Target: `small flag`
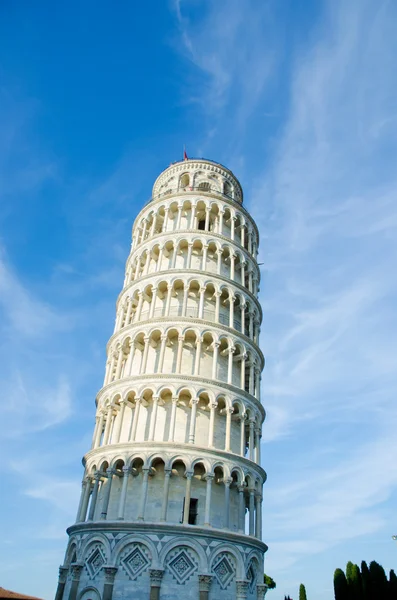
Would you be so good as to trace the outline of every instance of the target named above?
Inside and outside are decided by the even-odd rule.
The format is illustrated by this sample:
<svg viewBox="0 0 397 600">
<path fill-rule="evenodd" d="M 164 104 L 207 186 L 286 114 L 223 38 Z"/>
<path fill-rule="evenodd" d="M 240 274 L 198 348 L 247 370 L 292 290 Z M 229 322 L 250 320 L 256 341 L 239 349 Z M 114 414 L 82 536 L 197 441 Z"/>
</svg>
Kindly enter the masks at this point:
<svg viewBox="0 0 397 600">
<path fill-rule="evenodd" d="M 185 147 L 184 148 L 183 159 L 186 160 L 188 160 L 188 158 Z"/>
</svg>

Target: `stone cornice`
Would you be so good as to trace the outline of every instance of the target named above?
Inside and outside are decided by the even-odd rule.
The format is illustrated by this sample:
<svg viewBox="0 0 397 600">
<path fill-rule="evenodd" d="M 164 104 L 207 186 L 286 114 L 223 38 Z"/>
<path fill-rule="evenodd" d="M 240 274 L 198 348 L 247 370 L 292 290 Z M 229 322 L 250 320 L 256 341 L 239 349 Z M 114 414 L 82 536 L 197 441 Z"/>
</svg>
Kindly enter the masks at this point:
<svg viewBox="0 0 397 600">
<path fill-rule="evenodd" d="M 176 374 L 144 374 L 142 375 L 135 375 L 130 377 L 126 377 L 112 382 L 101 388 L 96 397 L 96 403 L 104 395 L 113 388 L 121 387 L 128 387 L 128 382 L 143 382 L 148 381 L 151 388 L 150 382 L 157 381 L 161 382 L 163 380 L 168 383 L 173 380 L 178 383 L 190 382 L 194 384 L 204 384 L 212 388 L 223 390 L 228 390 L 234 398 L 240 397 L 246 399 L 260 411 L 264 419 L 266 415 L 263 405 L 254 396 L 235 386 L 221 382 L 218 383 L 214 380 L 196 376 Z"/>
<path fill-rule="evenodd" d="M 210 231 L 195 229 L 181 229 L 170 232 L 164 232 L 158 233 L 148 238 L 132 249 L 126 261 L 128 263 L 137 252 L 139 250 L 143 251 L 149 245 L 153 242 L 158 242 L 162 237 L 169 240 L 170 236 L 177 239 L 184 238 L 188 235 L 189 237 L 200 236 L 208 237 L 208 242 L 218 240 L 222 241 L 236 247 L 244 256 L 246 260 L 254 266 L 257 271 L 257 274 L 260 278 L 260 270 L 257 261 L 239 242 L 221 234 Z"/>
<path fill-rule="evenodd" d="M 265 365 L 265 359 L 260 347 L 247 336 L 241 333 L 237 330 L 226 326 L 222 324 L 202 319 L 186 317 L 172 316 L 167 317 L 154 317 L 151 319 L 143 320 L 129 325 L 112 334 L 108 341 L 106 348 L 107 354 L 113 341 L 129 332 L 146 325 L 147 327 L 150 323 L 150 329 L 153 329 L 157 323 L 175 325 L 179 323 L 182 325 L 187 324 L 195 324 L 202 328 L 211 328 L 220 329 L 226 333 L 231 334 L 236 338 L 243 340 L 255 353 L 257 353 L 261 362 L 261 372 Z"/>
<path fill-rule="evenodd" d="M 178 450 L 180 455 L 186 454 L 196 458 L 201 457 L 213 457 L 215 460 L 221 458 L 231 466 L 239 465 L 242 469 L 246 468 L 257 473 L 265 483 L 267 479 L 267 473 L 263 468 L 255 462 L 243 456 L 215 448 L 210 448 L 193 444 L 174 442 L 142 441 L 144 442 L 134 442 L 111 444 L 92 449 L 83 456 L 83 466 L 91 458 L 96 456 L 115 455 L 131 452 L 131 448 L 136 454 L 140 451 L 153 453 L 164 454 L 170 451 L 170 454 L 175 454 L 175 450 Z"/>
<path fill-rule="evenodd" d="M 79 533 L 112 532 L 116 532 L 130 534 L 153 534 L 179 536 L 188 536 L 208 538 L 215 540 L 231 542 L 231 543 L 249 546 L 262 552 L 266 552 L 268 548 L 266 544 L 254 537 L 220 529 L 200 527 L 196 525 L 172 524 L 164 524 L 156 522 L 140 522 L 136 521 L 126 522 L 101 520 L 100 522 L 89 522 L 79 523 L 71 526 L 67 529 L 67 533 L 71 535 Z"/>
<path fill-rule="evenodd" d="M 257 297 L 245 287 L 241 285 L 241 284 L 221 275 L 204 271 L 193 269 L 186 270 L 184 269 L 165 269 L 167 270 L 162 270 L 155 273 L 150 273 L 133 281 L 123 288 L 116 301 L 116 309 L 123 294 L 141 282 L 155 279 L 164 275 L 171 275 L 171 279 L 175 278 L 184 279 L 191 279 L 190 275 L 194 275 L 209 278 L 213 280 L 219 280 L 235 287 L 246 294 L 251 300 L 253 300 L 259 312 L 261 322 L 263 317 L 262 308 Z M 172 277 L 173 274 L 176 277 Z"/>
<path fill-rule="evenodd" d="M 243 205 L 235 202 L 223 194 L 212 191 L 206 192 L 202 190 L 185 191 L 183 190 L 176 190 L 169 194 L 165 195 L 161 194 L 148 200 L 137 215 L 134 221 L 132 231 L 133 233 L 135 225 L 144 215 L 145 211 L 150 212 L 157 203 L 163 202 L 166 204 L 171 203 L 183 198 L 191 198 L 195 196 L 198 200 L 208 198 L 215 200 L 220 200 L 231 208 L 242 212 L 249 221 L 255 230 L 258 247 L 260 242 L 259 231 L 255 221 L 252 216 Z"/>
</svg>

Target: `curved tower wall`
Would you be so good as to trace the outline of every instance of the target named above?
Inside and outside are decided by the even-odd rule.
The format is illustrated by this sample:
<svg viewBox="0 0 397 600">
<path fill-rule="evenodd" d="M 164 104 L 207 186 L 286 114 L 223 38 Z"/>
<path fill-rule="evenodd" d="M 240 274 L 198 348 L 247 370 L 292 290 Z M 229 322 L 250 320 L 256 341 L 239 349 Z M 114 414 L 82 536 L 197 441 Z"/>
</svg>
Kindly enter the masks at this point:
<svg viewBox="0 0 397 600">
<path fill-rule="evenodd" d="M 123 288 L 117 300 L 115 330 L 108 343 L 104 384 L 96 399 L 97 409 L 92 445 L 84 458 L 85 471 L 76 523 L 68 529 L 70 538 L 58 585 L 57 600 L 129 598 L 170 600 L 180 598 L 230 600 L 263 598 L 263 557 L 266 547 L 262 540 L 262 488 L 266 475 L 260 465 L 261 429 L 265 413 L 260 401 L 260 381 L 264 360 L 258 344 L 262 316 L 258 298 L 259 271 L 256 259 L 259 240 L 256 225 L 243 206 L 241 185 L 229 170 L 208 160 L 187 160 L 168 167 L 156 180 L 151 201 L 145 205 L 135 220 Z"/>
</svg>

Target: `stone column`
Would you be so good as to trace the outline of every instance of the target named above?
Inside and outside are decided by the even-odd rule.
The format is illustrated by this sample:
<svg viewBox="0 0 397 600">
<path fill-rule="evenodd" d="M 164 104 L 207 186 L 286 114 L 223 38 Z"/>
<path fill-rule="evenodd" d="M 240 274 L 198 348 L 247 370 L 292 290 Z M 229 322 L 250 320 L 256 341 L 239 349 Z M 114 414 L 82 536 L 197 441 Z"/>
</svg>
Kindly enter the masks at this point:
<svg viewBox="0 0 397 600">
<path fill-rule="evenodd" d="M 209 231 L 210 218 L 210 214 L 211 208 L 207 206 L 205 210 L 206 214 L 205 219 L 205 231 Z"/>
<path fill-rule="evenodd" d="M 169 437 L 168 441 L 174 441 L 175 428 L 176 418 L 176 409 L 178 402 L 178 397 L 174 397 L 172 398 L 172 402 L 171 417 L 170 422 Z"/>
<path fill-rule="evenodd" d="M 177 253 L 178 247 L 178 243 L 175 239 L 174 243 L 172 259 L 171 265 L 171 269 L 175 269 L 176 265 Z"/>
<path fill-rule="evenodd" d="M 201 348 L 202 341 L 201 338 L 197 338 L 196 343 L 195 363 L 194 366 L 194 376 L 198 376 L 199 374 L 200 368 Z"/>
<path fill-rule="evenodd" d="M 217 252 L 217 274 L 220 275 L 221 275 L 222 257 L 223 253 L 222 249 L 218 249 Z"/>
<path fill-rule="evenodd" d="M 241 389 L 245 390 L 245 370 L 247 355 L 246 353 L 243 353 L 241 357 L 241 378 L 240 385 Z"/>
<path fill-rule="evenodd" d="M 238 486 L 239 502 L 239 509 L 238 526 L 239 532 L 244 533 L 245 531 L 245 500 L 244 495 L 245 485 L 243 484 Z"/>
<path fill-rule="evenodd" d="M 124 520 L 125 507 L 127 494 L 129 476 L 131 472 L 130 468 L 124 465 L 123 469 L 123 473 L 122 490 L 121 489 L 117 520 Z"/>
<path fill-rule="evenodd" d="M 163 499 L 160 520 L 161 522 L 165 522 L 167 519 L 168 502 L 169 494 L 170 480 L 172 473 L 172 469 L 165 469 L 165 474 L 163 494 Z"/>
<path fill-rule="evenodd" d="M 180 228 L 181 222 L 182 210 L 183 206 L 182 204 L 178 204 L 178 213 L 176 225 L 176 229 L 179 230 Z"/>
<path fill-rule="evenodd" d="M 103 440 L 103 445 L 107 445 L 109 441 L 110 432 L 112 421 L 113 406 L 109 406 L 107 413 L 105 428 Z"/>
<path fill-rule="evenodd" d="M 221 210 L 219 212 L 219 226 L 218 233 L 221 235 L 223 235 L 223 220 L 224 212 L 225 211 Z"/>
<path fill-rule="evenodd" d="M 117 567 L 109 566 L 104 566 L 103 569 L 105 576 L 104 587 L 103 591 L 102 600 L 112 600 L 113 589 L 114 583 L 114 579 L 118 569 Z"/>
<path fill-rule="evenodd" d="M 66 567 L 60 566 L 59 569 L 59 575 L 56 593 L 55 598 L 55 600 L 62 600 L 66 581 L 68 572 L 68 568 Z"/>
<path fill-rule="evenodd" d="M 196 222 L 195 224 L 196 218 L 196 205 L 194 204 L 191 209 L 191 216 L 190 229 L 196 229 Z"/>
<path fill-rule="evenodd" d="M 164 247 L 162 244 L 159 248 L 159 253 L 156 265 L 156 272 L 158 272 L 161 268 L 161 264 L 163 256 L 163 251 Z"/>
<path fill-rule="evenodd" d="M 261 369 L 257 368 L 255 374 L 255 396 L 258 401 L 260 401 L 260 370 Z"/>
<path fill-rule="evenodd" d="M 157 372 L 160 373 L 162 372 L 164 361 L 166 345 L 167 340 L 167 336 L 166 334 L 162 334 L 160 339 L 161 339 L 158 367 Z"/>
<path fill-rule="evenodd" d="M 136 398 L 135 403 L 135 407 L 133 419 L 131 435 L 131 440 L 129 441 L 135 441 L 136 434 L 138 423 L 140 408 L 141 402 L 143 401 L 139 398 Z"/>
<path fill-rule="evenodd" d="M 155 308 L 157 296 L 157 287 L 153 287 L 152 290 L 152 299 L 149 312 L 149 319 L 152 319 L 154 315 Z"/>
<path fill-rule="evenodd" d="M 150 232 L 150 236 L 153 237 L 155 233 L 155 228 L 156 224 L 157 216 L 155 213 L 153 216 L 151 229 Z"/>
<path fill-rule="evenodd" d="M 208 249 L 208 244 L 204 244 L 203 247 L 203 252 L 202 259 L 201 270 L 204 271 L 206 270 L 206 266 Z"/>
<path fill-rule="evenodd" d="M 143 479 L 141 495 L 141 499 L 138 517 L 138 520 L 144 520 L 145 509 L 147 497 L 148 488 L 148 484 L 150 468 L 144 468 L 142 469 L 143 473 Z"/>
<path fill-rule="evenodd" d="M 233 282 L 235 278 L 235 259 L 236 257 L 234 253 L 231 253 L 230 256 L 230 278 Z"/>
<path fill-rule="evenodd" d="M 108 377 L 107 384 L 110 383 L 113 379 L 113 374 L 115 363 L 117 357 L 117 353 L 118 352 L 114 351 L 111 356 L 109 372 L 108 373 Z"/>
<path fill-rule="evenodd" d="M 198 318 L 201 319 L 203 318 L 204 305 L 204 301 L 205 287 L 201 287 L 200 290 L 199 305 Z"/>
<path fill-rule="evenodd" d="M 230 452 L 231 449 L 230 445 L 231 439 L 231 418 L 234 411 L 234 410 L 231 406 L 230 408 L 226 408 L 226 425 L 225 446 L 225 451 Z"/>
<path fill-rule="evenodd" d="M 248 251 L 251 255 L 252 253 L 252 230 L 249 229 L 248 234 Z"/>
<path fill-rule="evenodd" d="M 236 600 L 245 600 L 247 599 L 248 591 L 248 581 L 246 580 L 236 580 Z"/>
<path fill-rule="evenodd" d="M 126 360 L 126 365 L 124 371 L 124 376 L 126 377 L 131 376 L 132 366 L 134 358 L 135 352 L 135 343 L 131 341 L 129 343 L 129 351 L 127 361 Z"/>
<path fill-rule="evenodd" d="M 157 410 L 159 401 L 159 397 L 157 396 L 153 396 L 153 404 L 151 417 L 148 441 L 154 441 L 156 422 L 157 414 Z"/>
<path fill-rule="evenodd" d="M 113 478 L 113 476 L 115 472 L 115 470 L 111 468 L 108 468 L 106 472 L 107 474 L 107 483 L 105 487 L 104 495 L 103 500 L 103 504 L 100 518 L 106 521 L 109 504 L 111 489 Z"/>
<path fill-rule="evenodd" d="M 252 488 L 249 491 L 249 535 L 254 537 L 255 533 L 255 492 Z"/>
<path fill-rule="evenodd" d="M 182 308 L 182 317 L 186 317 L 187 309 L 188 298 L 189 288 L 189 284 L 185 284 L 184 287 L 184 292 Z"/>
<path fill-rule="evenodd" d="M 268 586 L 265 584 L 257 584 L 257 600 L 264 600 L 266 594 L 268 589 Z"/>
<path fill-rule="evenodd" d="M 145 218 L 144 223 L 142 234 L 141 242 L 143 242 L 145 240 L 147 228 L 148 223 L 146 219 Z"/>
<path fill-rule="evenodd" d="M 208 600 L 209 598 L 209 593 L 213 577 L 213 576 L 205 574 L 200 574 L 198 575 L 199 581 L 199 600 Z"/>
<path fill-rule="evenodd" d="M 186 486 L 185 497 L 184 510 L 183 523 L 184 525 L 188 524 L 189 516 L 190 505 L 191 491 L 191 481 L 193 476 L 193 472 L 186 472 Z"/>
<path fill-rule="evenodd" d="M 213 342 L 213 353 L 212 372 L 212 378 L 213 380 L 217 379 L 217 368 L 218 358 L 219 346 L 220 346 L 219 342 Z"/>
<path fill-rule="evenodd" d="M 141 315 L 144 297 L 142 292 L 139 292 L 138 295 L 138 301 L 137 308 L 135 312 L 135 315 L 134 322 L 139 322 Z"/>
<path fill-rule="evenodd" d="M 157 569 L 149 569 L 150 583 L 150 595 L 149 600 L 160 600 L 160 590 L 162 579 L 165 570 Z"/>
<path fill-rule="evenodd" d="M 189 428 L 189 443 L 194 444 L 195 440 L 196 419 L 197 413 L 198 398 L 193 398 L 191 401 L 192 405 L 191 412 L 191 416 Z"/>
<path fill-rule="evenodd" d="M 243 221 L 240 232 L 241 236 L 240 241 L 242 247 L 244 247 L 245 241 L 245 226 Z"/>
<path fill-rule="evenodd" d="M 230 294 L 229 297 L 229 327 L 232 328 L 234 327 L 234 306 L 235 296 L 232 294 Z"/>
<path fill-rule="evenodd" d="M 209 432 L 208 447 L 211 448 L 213 447 L 214 439 L 214 430 L 215 416 L 215 412 L 217 405 L 216 403 L 211 403 L 210 406 L 210 415 L 209 428 Z"/>
<path fill-rule="evenodd" d="M 130 323 L 132 308 L 133 305 L 131 296 L 128 299 L 128 305 L 127 309 L 125 322 L 125 326 L 128 326 Z"/>
<path fill-rule="evenodd" d="M 246 261 L 242 261 L 241 266 L 241 285 L 244 286 L 245 284 L 245 271 Z M 244 334 L 244 331 L 243 332 Z"/>
<path fill-rule="evenodd" d="M 81 508 L 78 517 L 78 522 L 84 522 L 86 518 L 87 511 L 91 490 L 92 485 L 91 484 L 91 478 L 87 477 L 85 480 L 86 483 L 84 489 L 84 494 L 82 499 Z"/>
<path fill-rule="evenodd" d="M 83 501 L 88 483 L 87 478 L 83 478 L 79 504 L 78 507 L 76 518 L 76 523 L 80 522 L 80 517 Z"/>
<path fill-rule="evenodd" d="M 240 454 L 241 456 L 245 456 L 245 416 L 241 414 L 240 419 Z"/>
<path fill-rule="evenodd" d="M 145 335 L 144 340 L 144 348 L 142 362 L 140 372 L 140 374 L 145 374 L 147 363 L 149 348 L 149 337 Z"/>
<path fill-rule="evenodd" d="M 221 292 L 216 291 L 214 295 L 215 297 L 215 323 L 219 323 L 220 313 L 220 302 Z"/>
<path fill-rule="evenodd" d="M 225 496 L 224 500 L 225 506 L 224 510 L 225 512 L 225 528 L 229 529 L 230 527 L 230 486 L 232 482 L 232 479 L 225 479 L 224 482 L 224 488 Z"/>
<path fill-rule="evenodd" d="M 228 348 L 228 354 L 229 352 L 228 361 L 228 369 L 227 382 L 228 384 L 232 384 L 233 364 L 233 357 L 235 350 L 233 346 Z"/>
<path fill-rule="evenodd" d="M 188 245 L 188 249 L 187 260 L 186 269 L 190 269 L 191 267 L 191 261 L 193 246 L 193 242 L 189 242 Z"/>
<path fill-rule="evenodd" d="M 120 408 L 117 423 L 117 428 L 115 432 L 115 438 L 114 442 L 119 444 L 121 434 L 124 417 L 126 402 L 121 400 L 120 404 Z"/>
<path fill-rule="evenodd" d="M 255 497 L 255 502 L 256 506 L 255 511 L 255 535 L 260 541 L 262 538 L 262 496 L 258 493 Z"/>
<path fill-rule="evenodd" d="M 235 226 L 236 218 L 237 217 L 233 216 L 231 218 L 231 240 L 234 241 L 235 239 Z"/>
<path fill-rule="evenodd" d="M 184 336 L 179 334 L 178 339 L 177 359 L 176 362 L 176 373 L 179 374 L 181 370 L 182 359 L 183 349 Z"/>
<path fill-rule="evenodd" d="M 71 568 L 70 566 L 71 570 L 72 577 L 70 590 L 69 595 L 69 600 L 76 600 L 77 592 L 78 589 L 81 572 L 83 568 L 83 565 L 76 563 L 72 563 Z"/>
<path fill-rule="evenodd" d="M 251 418 L 249 420 L 249 456 L 250 460 L 254 461 L 254 426 L 255 420 Z"/>
<path fill-rule="evenodd" d="M 206 494 L 205 509 L 204 526 L 210 527 L 210 524 L 211 499 L 212 497 L 212 483 L 214 479 L 214 475 L 212 474 L 207 474 L 206 477 Z"/>
<path fill-rule="evenodd" d="M 258 464 L 260 464 L 260 428 L 256 427 L 255 430 L 255 462 Z"/>
<path fill-rule="evenodd" d="M 169 215 L 169 209 L 170 208 L 166 207 L 164 209 L 165 216 L 164 214 L 163 228 L 163 232 L 166 232 L 168 223 Z"/>
<path fill-rule="evenodd" d="M 91 502 L 87 521 L 93 521 L 94 517 L 100 482 L 102 477 L 100 472 L 96 471 L 94 475 L 94 485 L 91 498 Z"/>
<path fill-rule="evenodd" d="M 123 348 L 120 347 L 118 355 L 116 371 L 115 376 L 115 380 L 119 379 L 121 374 L 121 370 L 122 368 L 124 355 Z"/>
</svg>

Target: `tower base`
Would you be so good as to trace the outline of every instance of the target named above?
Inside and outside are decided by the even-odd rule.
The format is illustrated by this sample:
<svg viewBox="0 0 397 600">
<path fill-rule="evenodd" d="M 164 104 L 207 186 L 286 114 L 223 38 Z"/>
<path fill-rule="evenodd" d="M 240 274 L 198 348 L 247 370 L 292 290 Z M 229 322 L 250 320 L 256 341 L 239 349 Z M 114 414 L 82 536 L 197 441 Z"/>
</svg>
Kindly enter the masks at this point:
<svg viewBox="0 0 397 600">
<path fill-rule="evenodd" d="M 263 584 L 263 560 L 267 547 L 263 542 L 249 536 L 208 528 L 185 525 L 173 525 L 143 522 L 133 523 L 103 521 L 99 522 L 75 524 L 67 530 L 70 537 L 65 563 L 61 568 L 56 600 L 180 600 L 263 600 L 267 588 Z"/>
</svg>

